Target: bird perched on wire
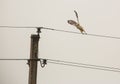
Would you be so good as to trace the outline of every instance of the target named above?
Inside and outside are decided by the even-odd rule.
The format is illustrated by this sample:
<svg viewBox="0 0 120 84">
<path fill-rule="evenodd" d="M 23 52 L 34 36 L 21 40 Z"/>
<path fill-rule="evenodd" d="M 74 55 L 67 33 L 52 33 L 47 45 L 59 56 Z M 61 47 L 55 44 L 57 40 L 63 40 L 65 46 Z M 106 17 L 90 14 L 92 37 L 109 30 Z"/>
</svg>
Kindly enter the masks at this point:
<svg viewBox="0 0 120 84">
<path fill-rule="evenodd" d="M 68 22 L 69 24 L 74 26 L 78 29 L 79 29 L 82 34 L 87 34 L 83 28 L 80 24 L 79 22 L 78 13 L 74 10 L 77 20 L 77 22 L 73 20 L 68 20 Z"/>
</svg>

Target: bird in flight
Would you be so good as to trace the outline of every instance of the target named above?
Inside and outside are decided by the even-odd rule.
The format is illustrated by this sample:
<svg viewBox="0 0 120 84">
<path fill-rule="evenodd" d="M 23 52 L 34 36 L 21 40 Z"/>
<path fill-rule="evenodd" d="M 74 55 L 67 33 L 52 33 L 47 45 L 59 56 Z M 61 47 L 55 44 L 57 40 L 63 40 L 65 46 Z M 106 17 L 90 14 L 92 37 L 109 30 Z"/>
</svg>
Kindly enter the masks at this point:
<svg viewBox="0 0 120 84">
<path fill-rule="evenodd" d="M 87 34 L 83 28 L 80 24 L 79 22 L 78 13 L 74 10 L 77 20 L 77 22 L 73 20 L 68 20 L 68 22 L 69 24 L 74 26 L 78 29 L 79 29 L 82 34 Z"/>
</svg>

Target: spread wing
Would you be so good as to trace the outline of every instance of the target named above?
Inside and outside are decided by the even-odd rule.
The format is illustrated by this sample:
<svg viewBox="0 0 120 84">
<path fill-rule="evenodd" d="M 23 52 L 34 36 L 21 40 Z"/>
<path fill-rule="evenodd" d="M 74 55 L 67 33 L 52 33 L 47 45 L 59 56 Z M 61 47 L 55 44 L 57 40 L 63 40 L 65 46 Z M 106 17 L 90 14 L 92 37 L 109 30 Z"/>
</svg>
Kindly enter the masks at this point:
<svg viewBox="0 0 120 84">
<path fill-rule="evenodd" d="M 77 25 L 77 22 L 73 20 L 68 20 L 68 23 L 75 26 Z"/>
<path fill-rule="evenodd" d="M 77 20 L 78 24 L 80 24 L 79 21 L 79 19 L 78 14 L 76 10 L 74 10 Z"/>
</svg>

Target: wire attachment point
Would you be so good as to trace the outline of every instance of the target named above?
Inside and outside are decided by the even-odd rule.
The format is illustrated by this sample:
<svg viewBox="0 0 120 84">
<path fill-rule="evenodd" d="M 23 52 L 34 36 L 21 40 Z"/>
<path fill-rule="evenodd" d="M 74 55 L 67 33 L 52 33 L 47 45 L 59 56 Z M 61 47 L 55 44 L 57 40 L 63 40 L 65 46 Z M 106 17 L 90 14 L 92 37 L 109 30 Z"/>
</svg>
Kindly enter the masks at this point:
<svg viewBox="0 0 120 84">
<path fill-rule="evenodd" d="M 40 59 L 40 64 L 42 68 L 46 67 L 44 66 L 47 65 L 47 60 L 45 59 Z"/>
<path fill-rule="evenodd" d="M 27 60 L 27 65 L 30 66 L 30 59 Z"/>
<path fill-rule="evenodd" d="M 41 28 L 44 28 L 42 27 L 37 27 L 37 33 L 39 37 L 39 33 L 41 33 Z"/>
</svg>

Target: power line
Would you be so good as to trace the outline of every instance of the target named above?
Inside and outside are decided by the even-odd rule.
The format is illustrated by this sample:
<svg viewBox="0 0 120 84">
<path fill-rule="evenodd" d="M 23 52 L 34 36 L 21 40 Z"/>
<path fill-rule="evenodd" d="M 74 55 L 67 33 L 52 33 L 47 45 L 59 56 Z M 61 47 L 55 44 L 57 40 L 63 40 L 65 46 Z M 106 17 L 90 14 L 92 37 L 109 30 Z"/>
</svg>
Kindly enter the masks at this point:
<svg viewBox="0 0 120 84">
<path fill-rule="evenodd" d="M 48 28 L 42 28 L 45 29 L 56 31 L 63 32 L 78 34 L 87 35 L 91 36 L 102 37 L 109 38 L 120 39 L 120 37 L 108 36 L 104 35 L 92 34 L 86 33 L 88 34 L 84 34 L 77 32 L 69 31 L 56 29 Z"/>
<path fill-rule="evenodd" d="M 56 64 L 69 66 L 76 67 L 88 68 L 92 69 L 101 70 L 107 71 L 118 72 L 120 73 L 120 70 L 116 70 L 108 69 L 101 68 L 93 67 L 86 66 L 76 65 L 69 64 L 61 63 L 54 62 L 50 62 L 48 63 Z"/>
<path fill-rule="evenodd" d="M 55 31 L 63 32 L 77 34 L 81 34 L 83 33 L 77 32 L 69 31 L 56 29 L 44 27 L 30 26 L 0 26 L 2 28 L 38 28 L 50 30 Z M 88 34 L 82 34 L 85 35 L 93 36 L 100 37 L 111 38 L 116 39 L 120 39 L 120 37 L 110 36 L 104 35 L 92 34 L 86 33 Z"/>
<path fill-rule="evenodd" d="M 31 26 L 0 26 L 0 28 L 37 28 L 39 27 Z"/>
<path fill-rule="evenodd" d="M 21 61 L 32 60 L 30 61 L 34 60 L 39 61 L 41 59 L 0 59 L 0 61 Z"/>
<path fill-rule="evenodd" d="M 51 62 L 66 63 L 68 64 L 79 65 L 88 66 L 95 67 L 102 68 L 115 69 L 120 70 L 120 68 L 110 67 L 97 65 L 88 64 L 82 63 L 72 62 L 68 61 L 56 60 L 50 59 L 46 59 L 49 60 Z"/>
<path fill-rule="evenodd" d="M 74 62 L 66 61 L 59 60 L 49 59 L 37 58 L 39 59 L 0 59 L 2 61 L 25 61 L 25 60 L 29 61 L 27 60 L 32 61 L 40 61 L 41 63 L 41 60 L 46 60 L 48 64 L 49 63 L 56 64 L 69 66 L 76 67 L 88 68 L 93 69 L 102 70 L 107 71 L 120 72 L 120 68 L 110 67 L 97 65 L 87 64 Z"/>
<path fill-rule="evenodd" d="M 65 61 L 59 60 L 47 59 L 48 61 L 48 63 L 59 64 L 60 65 L 64 65 L 76 67 L 80 67 L 94 69 L 107 71 L 120 72 L 120 68 L 110 67 L 97 65 L 87 64 L 74 62 Z"/>
</svg>

